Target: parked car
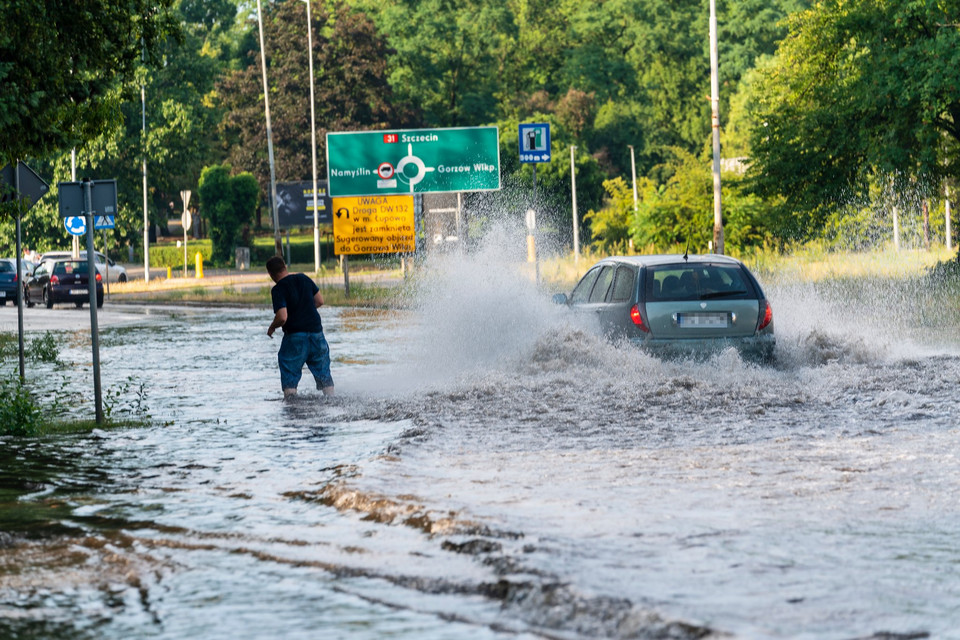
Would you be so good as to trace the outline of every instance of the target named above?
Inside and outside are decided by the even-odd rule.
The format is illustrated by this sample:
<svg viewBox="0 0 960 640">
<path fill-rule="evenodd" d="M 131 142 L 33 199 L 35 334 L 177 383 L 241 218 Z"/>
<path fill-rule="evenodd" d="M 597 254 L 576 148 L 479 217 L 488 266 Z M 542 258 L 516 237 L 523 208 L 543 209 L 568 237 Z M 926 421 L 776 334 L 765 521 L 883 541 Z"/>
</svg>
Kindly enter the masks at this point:
<svg viewBox="0 0 960 640">
<path fill-rule="evenodd" d="M 28 281 L 25 293 L 25 303 L 32 307 L 40 299 L 47 308 L 52 308 L 55 303 L 72 302 L 79 308 L 89 301 L 89 281 L 86 260 L 71 259 L 42 260 Z M 97 307 L 101 307 L 104 299 L 102 277 L 98 272 L 95 279 Z"/>
<path fill-rule="evenodd" d="M 109 282 L 126 282 L 128 277 L 125 268 L 111 258 L 108 259 L 103 253 L 96 251 L 94 253 L 97 271 L 105 278 L 109 277 Z M 72 251 L 52 251 L 43 254 L 40 259 L 41 262 L 52 260 L 68 258 L 72 258 Z M 79 252 L 80 259 L 86 259 L 86 251 L 83 250 Z"/>
<path fill-rule="evenodd" d="M 764 361 L 772 360 L 775 344 L 772 308 L 756 278 L 741 261 L 718 255 L 652 255 L 607 258 L 594 265 L 577 284 L 569 297 L 562 293 L 554 295 L 554 301 L 597 318 L 600 330 L 608 336 L 625 338 L 652 352 L 664 354 L 696 354 L 712 352 L 733 345 L 747 358 Z"/>
<path fill-rule="evenodd" d="M 17 303 L 17 299 L 18 291 L 22 290 L 22 284 L 25 280 L 26 272 L 24 272 L 24 280 L 18 280 L 17 267 L 15 259 L 0 259 L 0 306 L 5 305 L 8 300 L 15 304 Z"/>
</svg>

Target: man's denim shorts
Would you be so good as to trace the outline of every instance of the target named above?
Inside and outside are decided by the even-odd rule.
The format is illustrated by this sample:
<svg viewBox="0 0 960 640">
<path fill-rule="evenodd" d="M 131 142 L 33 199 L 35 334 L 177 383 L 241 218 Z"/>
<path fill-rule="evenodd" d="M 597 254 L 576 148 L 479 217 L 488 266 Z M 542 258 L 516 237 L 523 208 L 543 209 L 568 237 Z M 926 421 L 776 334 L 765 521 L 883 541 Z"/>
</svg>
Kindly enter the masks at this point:
<svg viewBox="0 0 960 640">
<path fill-rule="evenodd" d="M 306 364 L 316 380 L 318 389 L 335 386 L 330 371 L 330 356 L 329 347 L 322 332 L 317 333 L 300 333 L 284 334 L 278 354 L 278 360 L 280 371 L 282 389 L 296 389 L 301 378 L 303 365 Z"/>
</svg>

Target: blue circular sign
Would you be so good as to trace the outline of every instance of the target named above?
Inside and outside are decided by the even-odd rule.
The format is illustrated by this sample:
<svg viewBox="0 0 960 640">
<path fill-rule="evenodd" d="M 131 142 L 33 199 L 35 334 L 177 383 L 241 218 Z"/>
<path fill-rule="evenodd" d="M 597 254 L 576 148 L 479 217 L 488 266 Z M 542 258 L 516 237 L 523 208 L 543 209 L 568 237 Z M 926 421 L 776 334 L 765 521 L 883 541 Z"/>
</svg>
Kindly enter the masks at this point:
<svg viewBox="0 0 960 640">
<path fill-rule="evenodd" d="M 65 229 L 71 234 L 77 236 L 85 234 L 86 229 L 84 216 L 75 216 L 73 217 L 66 217 L 64 220 Z"/>
</svg>

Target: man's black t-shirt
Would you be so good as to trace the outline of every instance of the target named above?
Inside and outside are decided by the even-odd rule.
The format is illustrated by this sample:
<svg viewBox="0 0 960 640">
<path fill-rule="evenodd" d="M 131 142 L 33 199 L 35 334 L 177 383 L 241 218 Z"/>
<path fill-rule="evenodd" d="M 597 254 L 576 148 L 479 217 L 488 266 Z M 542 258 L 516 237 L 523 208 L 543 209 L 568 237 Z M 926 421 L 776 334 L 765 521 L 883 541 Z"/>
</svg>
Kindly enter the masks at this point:
<svg viewBox="0 0 960 640">
<path fill-rule="evenodd" d="M 321 319 L 314 302 L 314 296 L 319 290 L 315 283 L 307 276 L 301 273 L 288 275 L 277 282 L 271 291 L 274 313 L 282 308 L 287 307 L 287 319 L 282 327 L 284 333 L 317 333 L 322 331 Z"/>
</svg>

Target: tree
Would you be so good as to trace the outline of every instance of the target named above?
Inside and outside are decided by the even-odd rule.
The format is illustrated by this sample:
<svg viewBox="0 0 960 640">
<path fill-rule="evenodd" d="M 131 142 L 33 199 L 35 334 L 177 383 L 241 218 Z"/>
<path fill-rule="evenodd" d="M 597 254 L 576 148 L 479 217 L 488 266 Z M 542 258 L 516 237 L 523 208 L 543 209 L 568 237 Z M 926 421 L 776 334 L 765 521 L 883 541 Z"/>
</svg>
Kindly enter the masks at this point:
<svg viewBox="0 0 960 640">
<path fill-rule="evenodd" d="M 377 22 L 382 32 L 390 34 L 391 53 L 389 82 L 404 103 L 420 105 L 428 124 L 434 126 L 473 126 L 497 119 L 498 70 L 501 66 L 497 54 L 502 41 L 515 38 L 516 30 L 510 10 L 502 0 L 401 0 L 397 2 L 375 3 L 380 6 Z M 373 2 L 365 2 L 374 11 Z"/>
<path fill-rule="evenodd" d="M 960 131 L 960 4 L 939 2 L 885 2 L 878 0 L 828 0 L 789 18 L 789 35 L 771 63 L 759 69 L 752 101 L 752 185 L 763 196 L 783 194 L 787 210 L 798 212 L 797 235 L 808 234 L 821 228 L 834 204 L 867 199 L 873 182 L 915 184 L 925 196 L 934 191 L 945 176 L 957 176 Z"/>
<path fill-rule="evenodd" d="M 231 169 L 229 165 L 217 165 L 203 169 L 199 182 L 199 196 L 202 215 L 208 220 L 213 250 L 212 255 L 214 262 L 221 264 L 229 262 L 239 239 L 242 226 L 251 222 L 257 205 L 259 189 L 256 179 L 249 173 L 240 173 L 231 177 Z"/>
<path fill-rule="evenodd" d="M 0 6 L 0 126 L 0 153 L 5 163 L 28 157 L 43 157 L 94 137 L 117 121 L 123 94 L 117 89 L 133 77 L 143 54 L 156 64 L 158 48 L 166 37 L 178 31 L 170 9 L 173 0 L 131 0 L 121 3 L 110 0 L 78 0 L 67 2 L 52 0 L 5 0 Z"/>
<path fill-rule="evenodd" d="M 341 6 L 332 13 L 316 3 L 312 6 L 317 134 L 318 144 L 322 145 L 326 132 L 396 126 L 408 121 L 411 116 L 394 107 L 391 89 L 386 80 L 386 61 L 389 51 L 370 20 L 365 15 Z M 283 2 L 265 6 L 264 28 L 266 44 L 272 128 L 277 178 L 281 180 L 300 180 L 307 177 L 311 164 L 310 86 L 307 54 L 306 9 L 302 2 Z M 227 75 L 218 85 L 220 104 L 226 111 L 220 130 L 231 164 L 255 173 L 265 193 L 269 191 L 269 172 L 258 40 L 248 38 L 248 66 Z M 325 159 L 321 150 L 318 157 L 318 172 L 325 173 Z"/>
</svg>

